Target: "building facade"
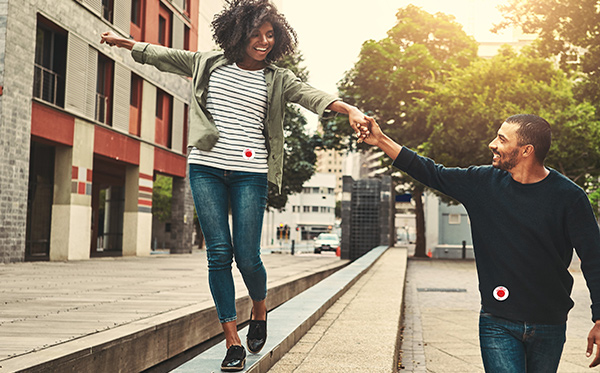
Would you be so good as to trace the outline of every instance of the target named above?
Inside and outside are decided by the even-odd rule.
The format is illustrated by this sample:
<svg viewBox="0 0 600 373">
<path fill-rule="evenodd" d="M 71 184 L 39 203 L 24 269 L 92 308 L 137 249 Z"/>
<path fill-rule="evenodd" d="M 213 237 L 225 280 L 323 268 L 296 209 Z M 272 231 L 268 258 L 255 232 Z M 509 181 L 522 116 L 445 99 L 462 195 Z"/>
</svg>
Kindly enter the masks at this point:
<svg viewBox="0 0 600 373">
<path fill-rule="evenodd" d="M 334 191 L 335 175 L 327 173 L 315 173 L 312 178 L 303 185 L 303 192 L 290 195 L 285 208 L 280 211 L 275 210 L 267 211 L 264 217 L 262 239 L 262 246 L 275 245 L 293 240 L 297 242 L 312 240 L 322 232 L 331 232 L 335 227 L 335 205 L 336 201 Z"/>
<path fill-rule="evenodd" d="M 122 36 L 176 48 L 195 50 L 198 44 L 199 0 L 0 0 L 0 161 L 0 262 L 15 262 L 27 260 L 74 260 L 106 255 L 148 255 L 151 249 L 153 180 L 159 173 L 173 178 L 172 230 L 177 237 L 175 251 L 190 251 L 193 228 L 193 206 L 186 177 L 187 119 L 190 85 L 189 79 L 160 72 L 153 67 L 135 63 L 127 50 L 99 44 L 101 32 L 111 30 Z"/>
<path fill-rule="evenodd" d="M 335 175 L 335 185 L 334 192 L 336 196 L 341 195 L 343 182 L 342 178 L 344 174 L 344 164 L 346 157 L 346 151 L 330 150 L 320 150 L 316 151 L 317 157 L 316 168 L 316 172 L 321 173 L 327 173 Z"/>
</svg>

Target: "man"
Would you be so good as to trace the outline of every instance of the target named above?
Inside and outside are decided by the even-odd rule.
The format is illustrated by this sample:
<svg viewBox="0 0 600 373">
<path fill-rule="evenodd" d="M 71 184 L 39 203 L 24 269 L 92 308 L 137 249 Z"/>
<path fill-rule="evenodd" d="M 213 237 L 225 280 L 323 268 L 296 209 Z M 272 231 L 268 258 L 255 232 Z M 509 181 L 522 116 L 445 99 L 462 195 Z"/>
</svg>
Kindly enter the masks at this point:
<svg viewBox="0 0 600 373">
<path fill-rule="evenodd" d="M 398 144 L 385 135 L 374 120 L 370 119 L 370 134 L 364 142 L 377 146 L 394 160 L 394 165 L 417 180 L 454 198 L 464 205 L 470 216 L 482 307 L 479 326 L 480 344 L 484 366 L 487 372 L 556 372 L 565 340 L 567 314 L 574 304 L 570 297 L 573 281 L 568 269 L 575 248 L 581 261 L 581 267 L 591 294 L 593 326 L 589 334 L 586 355 L 590 357 L 596 344 L 596 355 L 589 367 L 600 365 L 600 232 L 587 196 L 581 188 L 556 171 L 545 167 L 544 160 L 551 144 L 551 132 L 549 123 L 536 115 L 515 115 L 505 120 L 489 147 L 493 154 L 492 166 L 481 166 L 465 168 L 446 168 Z"/>
</svg>

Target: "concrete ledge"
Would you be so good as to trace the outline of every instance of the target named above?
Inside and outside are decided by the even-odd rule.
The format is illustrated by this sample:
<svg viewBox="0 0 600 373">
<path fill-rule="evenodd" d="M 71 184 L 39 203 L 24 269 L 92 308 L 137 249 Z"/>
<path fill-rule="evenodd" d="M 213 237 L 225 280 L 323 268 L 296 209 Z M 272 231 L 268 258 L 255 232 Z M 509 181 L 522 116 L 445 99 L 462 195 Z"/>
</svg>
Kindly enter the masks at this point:
<svg viewBox="0 0 600 373">
<path fill-rule="evenodd" d="M 287 352 L 293 347 L 296 343 L 343 294 L 371 268 L 387 249 L 385 245 L 373 249 L 346 267 L 285 303 L 273 311 L 269 312 L 268 321 L 268 340 L 261 354 L 247 354 L 245 372 L 265 372 L 269 369 Z M 224 340 L 173 371 L 178 373 L 193 372 L 220 372 L 220 365 L 224 357 L 226 349 Z M 244 342 L 247 331 L 247 326 L 239 331 L 240 336 Z"/>
<path fill-rule="evenodd" d="M 54 346 L 3 361 L 0 365 L 0 372 L 108 372 L 140 372 L 171 358 L 222 333 L 213 302 L 210 301 L 168 312 Z M 279 283 L 270 284 L 268 291 L 268 309 L 273 309 L 330 276 L 347 265 L 347 261 L 341 261 L 309 275 L 300 274 Z M 251 299 L 247 296 L 236 300 L 240 324 L 246 321 L 250 317 Z"/>
</svg>

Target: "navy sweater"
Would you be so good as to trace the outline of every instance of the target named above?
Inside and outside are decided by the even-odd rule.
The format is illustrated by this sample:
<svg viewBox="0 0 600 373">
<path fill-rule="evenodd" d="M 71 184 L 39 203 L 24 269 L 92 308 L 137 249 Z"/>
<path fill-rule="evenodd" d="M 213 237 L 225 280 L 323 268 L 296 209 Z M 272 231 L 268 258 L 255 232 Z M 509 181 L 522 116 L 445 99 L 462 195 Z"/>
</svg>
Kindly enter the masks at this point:
<svg viewBox="0 0 600 373">
<path fill-rule="evenodd" d="M 417 154 L 411 150 L 404 147 L 394 162 L 394 166 L 404 171 L 417 180 L 461 202 L 469 214 L 483 309 L 494 315 L 512 320 L 545 324 L 563 324 L 567 319 L 567 313 L 574 306 L 570 296 L 574 280 L 568 270 L 575 249 L 581 260 L 581 265 L 592 299 L 592 320 L 600 320 L 600 231 L 585 191 L 553 169 L 543 181 L 531 184 L 522 184 L 514 181 L 508 172 L 489 166 L 475 166 L 467 168 L 447 168 Z"/>
</svg>

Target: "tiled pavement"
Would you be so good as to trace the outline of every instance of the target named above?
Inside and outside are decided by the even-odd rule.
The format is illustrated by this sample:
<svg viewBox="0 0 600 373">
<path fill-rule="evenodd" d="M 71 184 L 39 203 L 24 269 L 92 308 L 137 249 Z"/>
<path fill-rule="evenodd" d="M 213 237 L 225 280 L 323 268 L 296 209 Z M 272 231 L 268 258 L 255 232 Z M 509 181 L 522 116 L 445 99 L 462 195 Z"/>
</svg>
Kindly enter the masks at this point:
<svg viewBox="0 0 600 373">
<path fill-rule="evenodd" d="M 402 350 L 402 364 L 405 372 L 483 372 L 479 349 L 478 334 L 478 318 L 480 304 L 475 266 L 474 261 L 450 260 L 424 260 L 410 259 L 407 268 L 404 308 L 404 324 Z M 571 272 L 575 280 L 572 296 L 576 305 L 570 312 L 567 327 L 567 339 L 558 372 L 563 373 L 572 373 L 600 371 L 599 367 L 591 371 L 588 367 L 590 360 L 585 357 L 586 342 L 587 334 L 592 326 L 589 294 L 577 261 L 573 262 Z"/>
</svg>

